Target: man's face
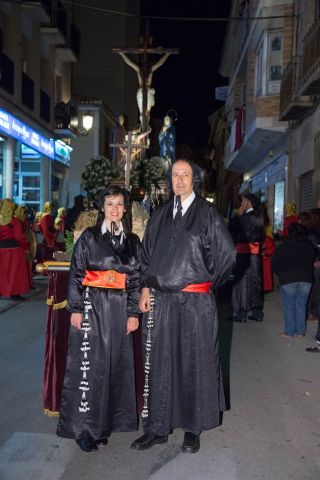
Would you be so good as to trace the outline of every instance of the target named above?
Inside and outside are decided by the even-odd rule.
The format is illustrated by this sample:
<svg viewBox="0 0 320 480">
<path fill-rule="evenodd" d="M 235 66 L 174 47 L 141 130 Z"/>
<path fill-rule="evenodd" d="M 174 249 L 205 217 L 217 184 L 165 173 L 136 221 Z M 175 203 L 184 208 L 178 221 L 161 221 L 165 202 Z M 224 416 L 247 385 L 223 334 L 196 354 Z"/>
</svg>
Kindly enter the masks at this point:
<svg viewBox="0 0 320 480">
<path fill-rule="evenodd" d="M 172 184 L 175 195 L 181 195 L 181 201 L 185 200 L 193 191 L 193 174 L 191 166 L 185 161 L 181 160 L 173 164 L 172 171 Z"/>
</svg>

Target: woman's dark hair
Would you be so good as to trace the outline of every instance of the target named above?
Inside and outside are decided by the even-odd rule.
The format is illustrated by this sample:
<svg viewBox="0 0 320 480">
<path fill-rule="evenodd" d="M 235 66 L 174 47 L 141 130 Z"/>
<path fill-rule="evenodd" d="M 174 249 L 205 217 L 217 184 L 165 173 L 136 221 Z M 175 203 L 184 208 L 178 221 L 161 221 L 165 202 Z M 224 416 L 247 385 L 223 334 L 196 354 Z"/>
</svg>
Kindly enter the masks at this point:
<svg viewBox="0 0 320 480">
<path fill-rule="evenodd" d="M 288 235 L 286 238 L 289 240 L 293 240 L 298 241 L 307 240 L 308 238 L 308 229 L 303 225 L 299 223 L 295 223 L 288 226 Z"/>
<path fill-rule="evenodd" d="M 262 214 L 263 210 L 263 208 L 260 199 L 255 195 L 253 193 L 247 192 L 242 195 L 242 198 L 245 198 L 251 202 L 252 206 L 253 209 L 256 214 Z"/>
<path fill-rule="evenodd" d="M 110 185 L 105 188 L 98 193 L 97 197 L 97 201 L 99 209 L 97 221 L 97 227 L 100 229 L 104 219 L 103 207 L 104 203 L 106 197 L 115 197 L 119 195 L 122 195 L 124 199 L 124 204 L 125 210 L 124 215 L 122 219 L 123 228 L 125 233 L 131 233 L 131 223 L 128 217 L 128 211 L 131 205 L 130 200 L 130 196 L 129 192 L 125 189 L 117 185 Z"/>
</svg>

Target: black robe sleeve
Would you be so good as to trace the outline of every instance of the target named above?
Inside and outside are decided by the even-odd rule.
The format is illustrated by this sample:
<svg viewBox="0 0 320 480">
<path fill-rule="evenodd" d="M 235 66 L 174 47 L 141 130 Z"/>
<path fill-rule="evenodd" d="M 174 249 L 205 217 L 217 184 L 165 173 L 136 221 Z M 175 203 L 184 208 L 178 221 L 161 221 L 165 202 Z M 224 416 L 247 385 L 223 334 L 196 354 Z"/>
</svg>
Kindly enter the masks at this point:
<svg viewBox="0 0 320 480">
<path fill-rule="evenodd" d="M 139 308 L 140 286 L 140 269 L 139 252 L 141 248 L 140 241 L 138 237 L 134 235 L 132 242 L 132 247 L 134 251 L 133 257 L 137 260 L 127 278 L 127 313 L 128 317 L 134 317 L 138 318 L 140 316 L 141 312 Z"/>
<path fill-rule="evenodd" d="M 157 210 L 154 210 L 147 223 L 146 230 L 145 230 L 141 248 L 140 249 L 139 255 L 141 267 L 141 288 L 147 287 L 143 281 L 144 273 L 148 267 L 150 258 L 152 253 L 152 249 L 154 244 L 155 238 L 155 230 L 154 226 L 158 222 L 154 221 L 157 214 Z"/>
<path fill-rule="evenodd" d="M 70 274 L 69 279 L 67 301 L 67 310 L 72 313 L 82 313 L 84 309 L 83 304 L 83 293 L 84 287 L 82 286 L 82 282 L 84 278 L 87 267 L 88 260 L 87 259 L 87 247 L 88 249 L 87 241 L 88 235 L 90 235 L 88 230 L 84 232 L 76 242 L 71 262 Z"/>
<path fill-rule="evenodd" d="M 234 266 L 236 258 L 236 252 L 233 240 L 222 218 L 217 212 L 215 208 L 211 208 L 211 212 L 208 233 L 210 239 L 209 243 L 214 264 L 212 271 L 214 272 L 213 281 L 215 290 L 226 282 Z"/>
</svg>

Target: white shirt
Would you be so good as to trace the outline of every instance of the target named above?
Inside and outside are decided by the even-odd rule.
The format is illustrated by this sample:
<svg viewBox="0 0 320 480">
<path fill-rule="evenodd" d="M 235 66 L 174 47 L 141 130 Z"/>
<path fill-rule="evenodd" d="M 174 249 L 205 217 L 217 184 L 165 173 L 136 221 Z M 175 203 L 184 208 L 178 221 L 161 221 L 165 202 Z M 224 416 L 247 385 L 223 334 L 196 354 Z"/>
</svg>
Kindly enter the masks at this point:
<svg viewBox="0 0 320 480">
<path fill-rule="evenodd" d="M 121 235 L 120 238 L 120 243 L 121 245 L 125 236 L 123 230 L 123 226 L 121 220 L 120 223 L 118 231 L 117 229 L 116 235 Z M 101 226 L 101 233 L 104 234 L 108 231 L 111 233 L 111 231 L 109 227 L 108 226 L 104 220 Z"/>
<path fill-rule="evenodd" d="M 196 195 L 195 194 L 193 190 L 192 192 L 182 203 L 181 201 L 182 209 L 182 216 L 184 215 L 189 207 L 193 201 Z M 176 195 L 174 198 L 173 219 L 174 218 L 177 212 L 177 206 Z"/>
</svg>

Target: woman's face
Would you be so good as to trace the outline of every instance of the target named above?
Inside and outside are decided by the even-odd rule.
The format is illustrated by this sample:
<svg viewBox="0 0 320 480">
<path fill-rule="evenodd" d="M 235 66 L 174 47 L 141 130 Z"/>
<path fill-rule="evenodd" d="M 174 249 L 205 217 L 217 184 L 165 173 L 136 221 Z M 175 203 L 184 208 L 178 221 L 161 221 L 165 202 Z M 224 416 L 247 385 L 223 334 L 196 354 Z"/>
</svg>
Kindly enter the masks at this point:
<svg viewBox="0 0 320 480">
<path fill-rule="evenodd" d="M 109 196 L 105 197 L 104 204 L 104 209 L 103 207 L 105 219 L 109 224 L 113 221 L 117 223 L 119 223 L 123 217 L 125 210 L 124 202 L 124 198 L 122 194 L 119 194 L 115 196 Z"/>
</svg>

